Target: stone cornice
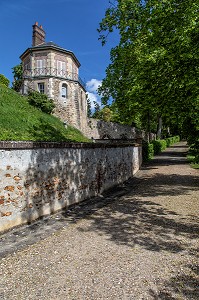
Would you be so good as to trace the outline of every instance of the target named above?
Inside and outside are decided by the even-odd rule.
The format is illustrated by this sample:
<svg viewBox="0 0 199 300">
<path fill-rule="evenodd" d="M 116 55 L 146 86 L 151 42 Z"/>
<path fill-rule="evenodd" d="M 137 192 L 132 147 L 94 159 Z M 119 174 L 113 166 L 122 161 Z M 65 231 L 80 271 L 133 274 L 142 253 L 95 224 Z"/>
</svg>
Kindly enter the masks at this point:
<svg viewBox="0 0 199 300">
<path fill-rule="evenodd" d="M 114 143 L 109 142 L 101 143 L 85 143 L 65 142 L 43 142 L 23 141 L 0 141 L 0 149 L 3 150 L 13 150 L 22 149 L 26 150 L 31 149 L 38 149 L 65 148 L 81 149 L 84 148 L 90 149 L 97 148 L 121 148 L 131 146 L 138 147 L 141 145 L 136 143 L 126 141 L 125 143 L 120 142 Z"/>
</svg>

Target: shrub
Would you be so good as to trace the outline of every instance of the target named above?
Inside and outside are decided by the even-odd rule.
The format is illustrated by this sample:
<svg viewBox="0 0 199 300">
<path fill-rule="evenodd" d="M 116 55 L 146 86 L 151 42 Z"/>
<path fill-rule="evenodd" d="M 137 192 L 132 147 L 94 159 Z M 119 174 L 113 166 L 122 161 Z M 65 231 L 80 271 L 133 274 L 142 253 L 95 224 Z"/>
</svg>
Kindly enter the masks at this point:
<svg viewBox="0 0 199 300">
<path fill-rule="evenodd" d="M 54 104 L 53 100 L 48 98 L 47 95 L 39 93 L 40 92 L 34 91 L 33 92 L 29 92 L 28 96 L 28 100 L 31 105 L 36 107 L 40 109 L 44 112 L 48 114 L 51 114 L 54 108 L 55 108 L 55 104 Z"/>
<path fill-rule="evenodd" d="M 6 85 L 4 86 L 9 87 L 10 82 L 9 79 L 8 79 L 2 74 L 0 74 L 0 83 Z"/>
<path fill-rule="evenodd" d="M 166 139 L 167 147 L 168 147 L 175 143 L 180 141 L 180 136 L 172 136 L 174 137 L 170 137 Z"/>
<path fill-rule="evenodd" d="M 171 145 L 175 143 L 180 141 L 180 136 L 176 136 L 168 138 L 166 140 L 162 139 L 163 140 L 155 140 L 150 143 L 149 143 L 145 141 L 143 142 L 142 153 L 143 162 L 146 162 L 153 158 L 153 156 L 161 152 Z M 196 156 L 195 160 L 199 159 L 199 141 L 197 145 L 192 145 L 191 149 L 191 153 Z"/>
<path fill-rule="evenodd" d="M 154 150 L 154 153 L 155 155 L 166 149 L 167 145 L 167 144 L 166 140 L 156 140 L 152 141 L 152 142 Z"/>
<path fill-rule="evenodd" d="M 199 163 L 199 140 L 196 140 L 198 141 L 194 141 L 196 142 L 190 146 L 190 154 L 191 154 L 195 157 L 194 159 L 194 163 Z"/>
<path fill-rule="evenodd" d="M 153 144 L 151 143 L 149 143 L 145 141 L 143 141 L 142 150 L 142 154 L 143 162 L 146 162 L 152 159 L 154 154 Z"/>
</svg>

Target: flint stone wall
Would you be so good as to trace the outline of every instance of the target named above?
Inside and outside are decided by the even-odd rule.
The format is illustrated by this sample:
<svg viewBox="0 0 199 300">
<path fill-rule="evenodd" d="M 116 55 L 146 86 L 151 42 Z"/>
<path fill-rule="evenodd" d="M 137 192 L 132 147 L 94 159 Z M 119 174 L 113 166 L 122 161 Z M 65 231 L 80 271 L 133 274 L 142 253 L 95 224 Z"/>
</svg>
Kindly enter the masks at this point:
<svg viewBox="0 0 199 300">
<path fill-rule="evenodd" d="M 0 142 L 0 232 L 4 231 L 16 226 L 30 222 L 42 216 L 50 214 L 70 205 L 98 195 L 105 190 L 123 182 L 133 175 L 138 171 L 142 161 L 142 149 L 140 145 L 127 144 L 123 145 L 100 144 L 50 143 L 22 142 Z"/>
</svg>

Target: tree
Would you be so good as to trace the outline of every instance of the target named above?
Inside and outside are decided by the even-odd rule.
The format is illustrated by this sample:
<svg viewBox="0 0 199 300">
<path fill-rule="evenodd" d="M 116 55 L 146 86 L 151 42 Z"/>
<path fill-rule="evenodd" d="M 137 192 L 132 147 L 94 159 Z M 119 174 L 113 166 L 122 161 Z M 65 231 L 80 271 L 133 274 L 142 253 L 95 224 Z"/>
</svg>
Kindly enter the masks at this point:
<svg viewBox="0 0 199 300">
<path fill-rule="evenodd" d="M 21 88 L 23 81 L 23 70 L 22 63 L 21 63 L 17 65 L 12 68 L 13 71 L 12 72 L 14 76 L 14 82 L 11 84 L 13 84 L 12 88 L 16 91 L 19 92 Z"/>
<path fill-rule="evenodd" d="M 101 114 L 100 111 L 100 106 L 98 102 L 94 101 L 94 112 L 92 116 L 94 118 L 100 119 Z"/>
<path fill-rule="evenodd" d="M 111 96 L 118 110 L 119 119 L 126 123 L 131 123 L 137 114 L 147 115 L 156 120 L 163 121 L 172 128 L 175 123 L 179 122 L 178 128 L 180 131 L 183 123 L 188 115 L 191 119 L 196 117 L 199 121 L 199 115 L 195 116 L 197 109 L 198 102 L 199 76 L 199 32 L 198 19 L 199 5 L 198 0 L 148 0 L 144 1 L 132 0 L 115 0 L 107 10 L 98 30 L 102 44 L 106 44 L 107 33 L 111 32 L 115 29 L 119 31 L 120 39 L 119 45 L 112 49 L 110 55 L 111 63 L 106 70 L 106 78 L 102 81 L 102 85 L 99 89 L 104 105 Z"/>
<path fill-rule="evenodd" d="M 87 106 L 87 117 L 91 118 L 90 117 L 92 116 L 91 103 L 90 98 L 89 100 L 88 94 L 86 94 Z"/>
<path fill-rule="evenodd" d="M 6 85 L 4 86 L 9 87 L 9 83 L 10 83 L 9 79 L 7 78 L 2 74 L 0 74 L 0 83 Z"/>
<path fill-rule="evenodd" d="M 52 99 L 49 99 L 47 95 L 45 94 L 43 94 L 37 91 L 29 91 L 28 94 L 28 101 L 32 106 L 36 107 L 42 111 L 48 114 L 50 114 L 52 113 L 54 108 L 55 108 L 55 105 Z"/>
</svg>

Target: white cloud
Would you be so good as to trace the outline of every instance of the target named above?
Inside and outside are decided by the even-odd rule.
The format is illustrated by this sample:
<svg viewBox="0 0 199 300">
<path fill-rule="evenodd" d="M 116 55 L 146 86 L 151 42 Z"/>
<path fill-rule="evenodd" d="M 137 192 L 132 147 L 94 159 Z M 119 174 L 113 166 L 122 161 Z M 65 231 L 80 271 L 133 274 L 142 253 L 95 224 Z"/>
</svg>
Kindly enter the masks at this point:
<svg viewBox="0 0 199 300">
<path fill-rule="evenodd" d="M 101 86 L 102 82 L 101 80 L 93 79 L 92 79 L 86 83 L 86 87 L 89 92 L 97 93 L 98 88 Z"/>
<path fill-rule="evenodd" d="M 94 106 L 95 108 L 94 103 L 95 102 L 97 102 L 101 107 L 101 100 L 95 93 L 87 92 L 88 97 L 91 103 L 91 109 L 94 110 Z"/>
<path fill-rule="evenodd" d="M 94 109 L 95 107 L 94 102 L 97 102 L 101 107 L 101 98 L 98 94 L 97 91 L 99 86 L 101 86 L 102 82 L 101 80 L 93 79 L 92 79 L 86 83 L 86 87 L 88 92 L 87 93 L 89 100 L 90 98 L 91 105 L 91 109 L 94 113 Z"/>
</svg>

